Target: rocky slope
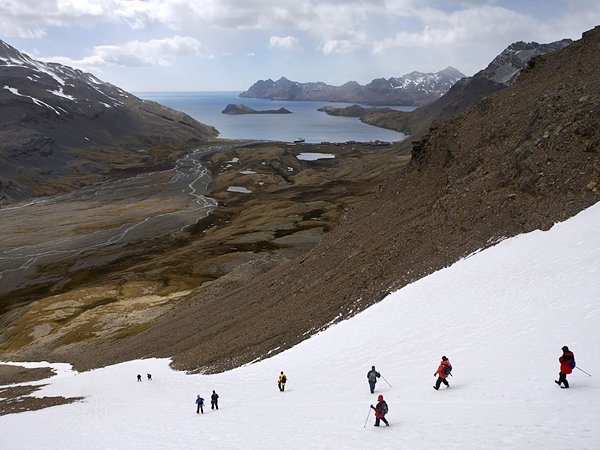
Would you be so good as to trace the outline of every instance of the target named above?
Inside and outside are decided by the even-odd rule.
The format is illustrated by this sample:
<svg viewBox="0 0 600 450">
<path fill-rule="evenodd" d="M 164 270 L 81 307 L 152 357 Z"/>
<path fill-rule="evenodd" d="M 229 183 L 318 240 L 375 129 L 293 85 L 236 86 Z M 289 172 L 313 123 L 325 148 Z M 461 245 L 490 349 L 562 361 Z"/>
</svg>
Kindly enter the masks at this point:
<svg viewBox="0 0 600 450">
<path fill-rule="evenodd" d="M 152 102 L 142 100 L 92 75 L 60 64 L 36 61 L 0 40 L 0 108 L 2 115 L 0 126 L 0 204 L 35 196 L 46 195 L 70 189 L 75 186 L 97 181 L 109 174 L 124 170 L 128 171 L 160 165 L 168 161 L 170 154 L 183 147 L 203 142 L 218 135 L 216 129 L 198 122 L 186 115 Z"/>
<path fill-rule="evenodd" d="M 93 352 L 73 351 L 55 355 L 73 361 L 82 368 L 146 356 L 173 356 L 175 368 L 206 371 L 231 368 L 288 348 L 335 321 L 349 317 L 383 298 L 389 292 L 502 239 L 536 229 L 545 230 L 600 200 L 600 26 L 584 34 L 582 39 L 561 50 L 538 57 L 511 86 L 489 96 L 438 127 L 413 144 L 411 164 L 386 180 L 372 197 L 348 210 L 337 227 L 307 254 L 273 266 L 243 267 L 224 280 L 202 287 L 173 310 L 161 317 L 151 329 L 108 343 L 89 347 Z M 450 295 L 447 304 L 440 304 L 440 314 L 453 303 Z"/>
<path fill-rule="evenodd" d="M 240 94 L 240 97 L 259 98 L 278 100 L 321 101 L 340 102 L 353 102 L 377 105 L 420 105 L 433 101 L 448 91 L 457 80 L 464 77 L 462 73 L 451 67 L 435 73 L 422 73 L 417 71 L 398 77 L 376 79 L 364 86 L 352 81 L 340 86 L 333 86 L 320 82 L 302 83 L 291 81 L 283 77 L 276 81 L 270 79 L 258 81 L 246 91 Z"/>
<path fill-rule="evenodd" d="M 409 134 L 419 135 L 426 131 L 434 123 L 448 119 L 465 110 L 485 97 L 512 84 L 532 58 L 564 48 L 571 43 L 570 38 L 551 43 L 545 44 L 517 42 L 510 45 L 485 68 L 477 73 L 472 77 L 463 78 L 455 83 L 448 92 L 438 99 L 411 112 L 404 112 L 387 109 L 383 110 L 375 108 L 366 111 L 360 116 L 365 123 L 392 129 Z"/>
</svg>

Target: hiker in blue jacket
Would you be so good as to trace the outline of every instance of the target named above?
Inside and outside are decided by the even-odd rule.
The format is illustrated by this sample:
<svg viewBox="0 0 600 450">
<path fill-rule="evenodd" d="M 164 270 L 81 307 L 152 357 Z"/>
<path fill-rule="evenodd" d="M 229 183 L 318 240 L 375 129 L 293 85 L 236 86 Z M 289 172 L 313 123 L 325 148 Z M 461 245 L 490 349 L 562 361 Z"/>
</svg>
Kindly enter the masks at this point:
<svg viewBox="0 0 600 450">
<path fill-rule="evenodd" d="M 377 378 L 381 377 L 380 373 L 375 370 L 375 366 L 372 366 L 372 369 L 367 373 L 367 377 L 369 384 L 370 388 L 370 392 L 373 394 L 375 389 L 375 385 L 377 381 Z"/>
<path fill-rule="evenodd" d="M 204 400 L 198 393 L 196 401 L 197 407 L 197 414 L 199 414 L 201 412 L 203 415 L 203 410 Z"/>
</svg>

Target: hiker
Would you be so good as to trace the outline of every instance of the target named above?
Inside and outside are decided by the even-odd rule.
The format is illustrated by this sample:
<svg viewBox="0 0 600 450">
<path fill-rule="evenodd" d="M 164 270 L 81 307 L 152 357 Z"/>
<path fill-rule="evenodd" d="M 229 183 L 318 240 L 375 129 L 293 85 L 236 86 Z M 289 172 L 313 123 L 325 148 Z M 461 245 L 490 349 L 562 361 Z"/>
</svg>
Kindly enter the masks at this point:
<svg viewBox="0 0 600 450">
<path fill-rule="evenodd" d="M 278 379 L 278 386 L 280 391 L 283 392 L 285 389 L 285 385 L 287 381 L 287 378 L 283 371 L 281 371 L 279 376 Z"/>
<path fill-rule="evenodd" d="M 448 389 L 449 384 L 446 379 L 451 373 L 452 367 L 449 360 L 446 356 L 442 356 L 442 360 L 437 370 L 434 374 L 434 377 L 438 375 L 438 379 L 433 387 L 435 390 L 439 390 L 442 383 L 444 383 Z"/>
<path fill-rule="evenodd" d="M 211 397 L 211 409 L 215 409 L 218 410 L 218 401 L 219 395 L 213 389 Z"/>
<path fill-rule="evenodd" d="M 150 382 L 152 379 L 152 377 L 150 373 L 147 373 L 147 378 Z"/>
<path fill-rule="evenodd" d="M 389 424 L 385 417 L 388 412 L 388 405 L 384 400 L 383 395 L 380 394 L 378 397 L 378 402 L 376 406 L 370 405 L 370 406 L 375 412 L 375 422 L 374 426 L 379 427 L 380 425 L 380 420 L 384 422 L 388 427 Z"/>
<path fill-rule="evenodd" d="M 373 394 L 374 392 L 376 383 L 378 378 L 381 376 L 380 373 L 375 370 L 375 366 L 372 366 L 372 369 L 367 373 L 367 377 L 370 388 L 370 392 Z"/>
<path fill-rule="evenodd" d="M 137 377 L 137 381 L 140 382 L 142 381 L 142 378 L 140 374 L 138 374 Z"/>
<path fill-rule="evenodd" d="M 560 369 L 559 375 L 559 379 L 554 381 L 562 388 L 569 388 L 569 384 L 567 380 L 567 375 L 572 373 L 572 369 L 576 366 L 574 355 L 567 346 L 562 346 L 563 355 L 559 357 Z M 563 384 L 563 386 L 560 385 Z"/>
<path fill-rule="evenodd" d="M 197 398 L 195 403 L 197 404 L 197 413 L 198 415 L 201 411 L 202 415 L 203 413 L 204 400 L 198 393 Z"/>
</svg>

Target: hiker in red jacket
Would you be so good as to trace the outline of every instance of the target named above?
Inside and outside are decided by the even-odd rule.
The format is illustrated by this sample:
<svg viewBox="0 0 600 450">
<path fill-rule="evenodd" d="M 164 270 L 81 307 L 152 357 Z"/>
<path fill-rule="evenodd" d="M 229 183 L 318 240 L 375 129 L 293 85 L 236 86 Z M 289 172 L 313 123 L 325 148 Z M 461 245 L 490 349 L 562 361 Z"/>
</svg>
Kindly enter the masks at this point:
<svg viewBox="0 0 600 450">
<path fill-rule="evenodd" d="M 435 390 L 439 390 L 442 383 L 444 383 L 448 389 L 449 385 L 447 379 L 446 381 L 447 376 L 451 374 L 452 367 L 449 360 L 446 356 L 442 356 L 442 360 L 437 370 L 434 374 L 434 377 L 438 375 L 438 379 L 433 387 Z"/>
<path fill-rule="evenodd" d="M 370 405 L 370 406 L 375 412 L 375 422 L 374 426 L 379 427 L 380 425 L 380 421 L 383 421 L 388 427 L 389 425 L 388 420 L 384 418 L 388 411 L 388 405 L 384 400 L 383 395 L 378 395 L 378 402 L 376 406 Z"/>
<path fill-rule="evenodd" d="M 569 388 L 569 384 L 566 377 L 567 375 L 572 373 L 572 369 L 575 367 L 575 363 L 574 354 L 569 350 L 567 346 L 562 347 L 563 355 L 559 359 L 560 366 L 559 379 L 554 381 L 562 388 Z M 562 383 L 565 386 L 561 386 Z"/>
</svg>

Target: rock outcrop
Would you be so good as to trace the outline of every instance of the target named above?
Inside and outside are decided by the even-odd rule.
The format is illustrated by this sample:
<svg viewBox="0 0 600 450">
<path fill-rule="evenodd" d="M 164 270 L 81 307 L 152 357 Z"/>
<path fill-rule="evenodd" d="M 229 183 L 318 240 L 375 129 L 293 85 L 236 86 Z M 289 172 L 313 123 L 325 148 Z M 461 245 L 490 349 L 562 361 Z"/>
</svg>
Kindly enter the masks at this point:
<svg viewBox="0 0 600 450">
<path fill-rule="evenodd" d="M 252 114 L 289 114 L 292 112 L 282 107 L 278 109 L 274 110 L 256 110 L 246 105 L 242 104 L 228 104 L 225 109 L 220 113 L 225 114 L 231 115 Z"/>
</svg>

